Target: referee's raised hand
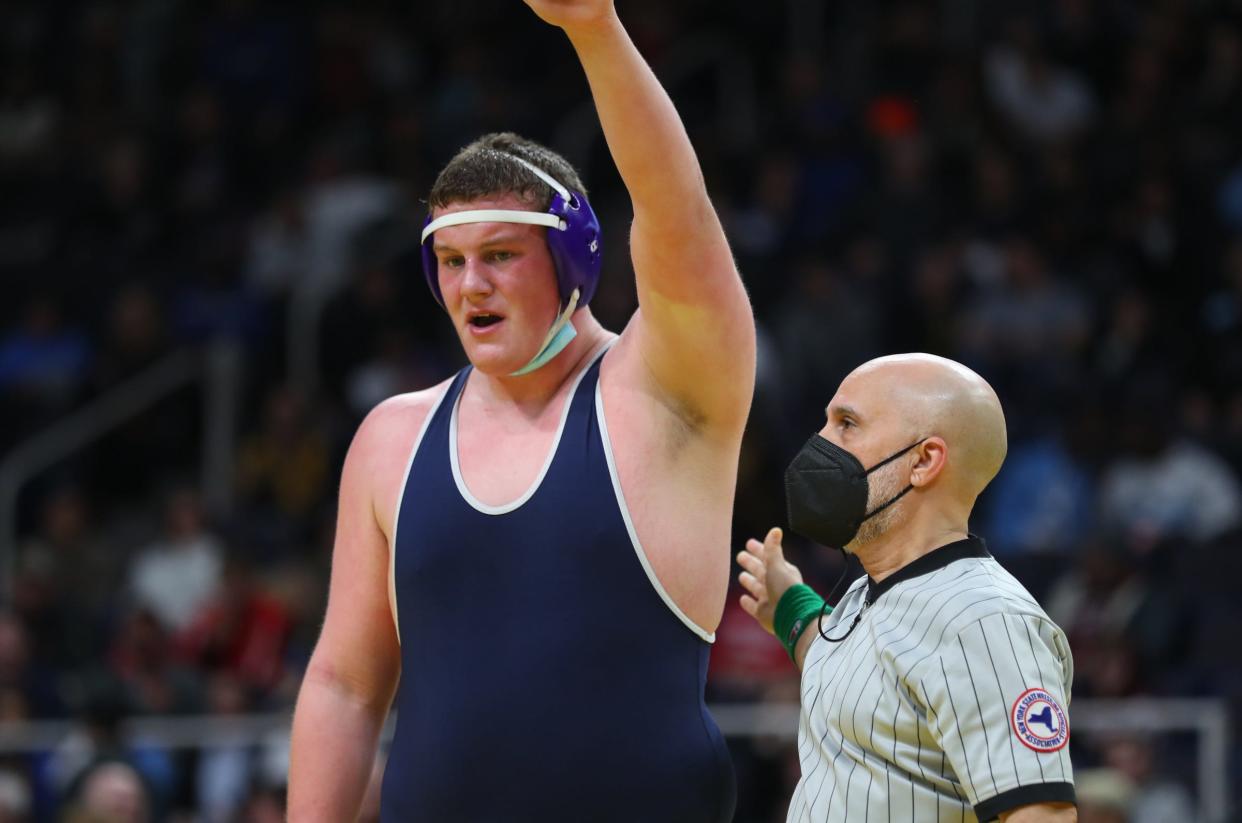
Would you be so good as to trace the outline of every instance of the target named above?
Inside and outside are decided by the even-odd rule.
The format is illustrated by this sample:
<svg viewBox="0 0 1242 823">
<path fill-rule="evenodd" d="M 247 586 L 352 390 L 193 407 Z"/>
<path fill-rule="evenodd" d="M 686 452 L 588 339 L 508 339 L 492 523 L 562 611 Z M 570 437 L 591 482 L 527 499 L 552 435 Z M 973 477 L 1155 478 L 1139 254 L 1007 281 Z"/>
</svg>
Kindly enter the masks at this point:
<svg viewBox="0 0 1242 823">
<path fill-rule="evenodd" d="M 776 606 L 787 589 L 804 581 L 797 567 L 785 560 L 781 543 L 783 531 L 778 527 L 772 527 L 768 532 L 763 542 L 752 538 L 747 541 L 745 549 L 738 553 L 737 560 L 742 569 L 738 578 L 746 593 L 741 596 L 740 603 L 743 609 L 758 621 L 767 632 L 774 633 L 773 620 Z"/>
</svg>

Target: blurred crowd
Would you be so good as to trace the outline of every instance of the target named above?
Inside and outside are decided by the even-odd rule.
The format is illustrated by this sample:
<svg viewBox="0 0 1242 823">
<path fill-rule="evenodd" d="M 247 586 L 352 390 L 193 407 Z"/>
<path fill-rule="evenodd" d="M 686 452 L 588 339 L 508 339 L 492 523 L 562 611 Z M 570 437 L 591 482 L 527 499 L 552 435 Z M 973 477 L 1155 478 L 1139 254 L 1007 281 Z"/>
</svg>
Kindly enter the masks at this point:
<svg viewBox="0 0 1242 823">
<path fill-rule="evenodd" d="M 0 723 L 74 718 L 77 732 L 46 750 L 0 755 L 0 820 L 259 822 L 281 820 L 287 743 L 166 750 L 120 735 L 125 718 L 146 715 L 244 714 L 289 710 L 323 612 L 340 460 L 357 423 L 382 397 L 438 382 L 464 363 L 453 334 L 424 287 L 415 245 L 432 176 L 456 149 L 486 130 L 514 130 L 562 149 L 582 168 L 605 230 L 605 277 L 593 309 L 618 331 L 635 306 L 625 240 L 629 206 L 595 124 L 585 82 L 565 41 L 514 0 L 312 2 L 144 0 L 14 1 L 0 37 L 0 458 L 54 421 L 112 393 L 171 354 L 228 339 L 244 351 L 230 502 L 202 497 L 204 401 L 201 384 L 177 389 L 23 486 L 16 551 L 0 621 Z M 1242 709 L 1242 664 L 1233 653 L 1242 609 L 1242 3 L 1201 0 L 925 0 L 860 3 L 620 0 L 621 15 L 681 109 L 755 305 L 760 335 L 759 386 L 743 452 L 734 527 L 735 543 L 784 521 L 781 473 L 845 373 L 870 356 L 926 350 L 968 363 L 999 390 L 1010 425 L 1010 456 L 971 524 L 1072 638 L 1076 697 L 1221 696 Z M 1084 821 L 1195 821 L 1193 741 L 1130 733 L 1074 737 Z M 714 653 L 709 696 L 714 701 L 796 701 L 797 676 L 779 648 L 730 602 Z M 738 823 L 781 820 L 798 765 L 787 742 L 759 738 L 731 740 L 740 778 Z M 826 591 L 843 568 L 839 554 L 790 539 L 790 553 Z"/>
</svg>

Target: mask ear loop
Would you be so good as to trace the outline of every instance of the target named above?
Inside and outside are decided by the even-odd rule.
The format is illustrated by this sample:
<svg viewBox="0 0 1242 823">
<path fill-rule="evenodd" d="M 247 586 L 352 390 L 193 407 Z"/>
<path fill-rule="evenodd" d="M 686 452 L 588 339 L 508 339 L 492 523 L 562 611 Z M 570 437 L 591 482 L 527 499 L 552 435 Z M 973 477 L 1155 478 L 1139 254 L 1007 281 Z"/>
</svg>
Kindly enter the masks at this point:
<svg viewBox="0 0 1242 823">
<path fill-rule="evenodd" d="M 925 442 L 928 438 L 925 437 L 912 443 L 906 447 L 877 463 L 870 468 L 864 471 L 864 476 L 868 476 L 875 471 L 899 458 L 911 450 Z"/>
<path fill-rule="evenodd" d="M 888 501 L 882 504 L 872 511 L 863 516 L 861 523 L 875 516 L 900 500 L 914 488 L 913 484 L 909 484 L 907 487 Z"/>
<path fill-rule="evenodd" d="M 873 466 L 864 472 L 864 476 L 868 476 L 878 469 L 892 462 L 923 443 L 928 438 L 923 438 Z M 864 522 L 897 502 L 914 488 L 910 483 L 906 488 L 889 500 L 870 512 L 865 514 L 860 522 Z"/>
</svg>

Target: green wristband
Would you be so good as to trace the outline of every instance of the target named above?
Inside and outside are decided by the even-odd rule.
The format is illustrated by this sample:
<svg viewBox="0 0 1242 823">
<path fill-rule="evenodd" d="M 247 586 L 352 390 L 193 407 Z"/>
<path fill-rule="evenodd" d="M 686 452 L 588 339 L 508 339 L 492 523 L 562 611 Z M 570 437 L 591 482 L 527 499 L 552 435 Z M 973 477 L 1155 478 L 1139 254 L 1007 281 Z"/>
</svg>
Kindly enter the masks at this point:
<svg viewBox="0 0 1242 823">
<path fill-rule="evenodd" d="M 784 647 L 791 660 L 795 660 L 795 648 L 804 631 L 825 611 L 830 613 L 831 609 L 825 606 L 825 600 L 806 584 L 797 584 L 787 589 L 778 602 L 773 619 L 775 635 Z"/>
</svg>

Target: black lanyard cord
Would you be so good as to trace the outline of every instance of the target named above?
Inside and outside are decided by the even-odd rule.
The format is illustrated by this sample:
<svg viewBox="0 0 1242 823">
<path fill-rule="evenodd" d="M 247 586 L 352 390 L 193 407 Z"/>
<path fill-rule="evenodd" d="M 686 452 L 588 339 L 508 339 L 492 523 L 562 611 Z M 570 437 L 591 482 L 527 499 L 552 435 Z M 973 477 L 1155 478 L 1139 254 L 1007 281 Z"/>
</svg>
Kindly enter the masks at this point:
<svg viewBox="0 0 1242 823">
<path fill-rule="evenodd" d="M 836 638 L 829 637 L 823 628 L 823 621 L 828 607 L 828 603 L 834 596 L 849 572 L 852 556 L 841 550 L 846 564 L 840 577 L 833 588 L 821 609 L 817 626 L 817 631 L 824 640 L 831 643 L 840 643 L 850 636 L 859 623 L 863 613 L 870 604 L 870 600 L 865 598 L 862 606 L 855 616 L 849 628 L 843 636 Z"/>
</svg>

